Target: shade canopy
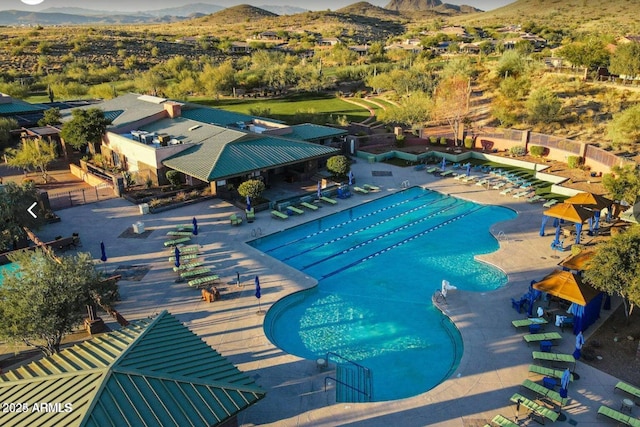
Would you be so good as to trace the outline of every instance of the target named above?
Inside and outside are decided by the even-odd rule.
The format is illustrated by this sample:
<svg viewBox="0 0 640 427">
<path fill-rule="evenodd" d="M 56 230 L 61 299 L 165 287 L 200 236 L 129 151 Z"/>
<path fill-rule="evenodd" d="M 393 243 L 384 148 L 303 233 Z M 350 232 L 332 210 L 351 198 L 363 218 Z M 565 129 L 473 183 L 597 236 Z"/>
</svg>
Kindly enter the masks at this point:
<svg viewBox="0 0 640 427">
<path fill-rule="evenodd" d="M 640 202 L 639 202 L 634 205 L 622 213 L 619 218 L 624 221 L 637 224 L 640 223 Z"/>
<path fill-rule="evenodd" d="M 600 293 L 588 284 L 583 283 L 580 277 L 568 271 L 555 270 L 537 283 L 533 284 L 533 288 L 552 295 L 577 304 L 583 306 L 585 306 Z"/>
<path fill-rule="evenodd" d="M 587 250 L 579 253 L 575 255 L 569 257 L 559 263 L 559 265 L 569 270 L 583 271 L 589 268 L 589 262 L 595 254 L 595 251 L 591 250 Z"/>
<path fill-rule="evenodd" d="M 581 192 L 565 200 L 564 202 L 569 204 L 573 204 L 580 205 L 593 209 L 601 210 L 611 205 L 613 201 L 601 195 L 585 192 Z"/>
<path fill-rule="evenodd" d="M 593 213 L 587 209 L 579 205 L 575 205 L 567 203 L 563 203 L 561 204 L 557 204 L 543 212 L 544 215 L 576 223 L 582 224 L 589 218 L 593 216 Z"/>
</svg>

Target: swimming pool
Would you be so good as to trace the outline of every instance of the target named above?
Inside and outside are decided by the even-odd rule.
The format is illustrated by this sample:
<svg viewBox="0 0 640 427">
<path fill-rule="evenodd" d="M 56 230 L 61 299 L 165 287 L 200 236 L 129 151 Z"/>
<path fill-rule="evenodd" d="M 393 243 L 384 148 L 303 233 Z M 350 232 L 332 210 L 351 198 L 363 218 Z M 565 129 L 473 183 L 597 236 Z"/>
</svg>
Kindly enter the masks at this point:
<svg viewBox="0 0 640 427">
<path fill-rule="evenodd" d="M 501 207 L 480 205 L 416 187 L 250 242 L 252 246 L 319 280 L 318 287 L 285 297 L 272 306 L 265 317 L 264 330 L 271 342 L 286 352 L 312 360 L 325 357 L 329 351 L 367 368 L 373 376 L 373 400 L 380 401 L 409 397 L 430 390 L 453 373 L 462 355 L 462 342 L 456 327 L 431 304 L 431 296 L 445 278 L 460 289 L 475 291 L 493 290 L 505 284 L 508 278 L 501 270 L 474 260 L 474 255 L 496 251 L 498 244 L 488 230 L 493 223 L 515 218 L 515 211 Z"/>
</svg>

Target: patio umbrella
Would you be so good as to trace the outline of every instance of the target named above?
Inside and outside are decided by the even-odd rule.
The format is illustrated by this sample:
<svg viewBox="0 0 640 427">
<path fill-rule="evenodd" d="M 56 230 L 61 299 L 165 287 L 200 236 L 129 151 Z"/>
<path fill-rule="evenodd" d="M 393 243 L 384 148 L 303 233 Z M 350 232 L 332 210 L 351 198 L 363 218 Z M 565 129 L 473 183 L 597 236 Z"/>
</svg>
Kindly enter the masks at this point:
<svg viewBox="0 0 640 427">
<path fill-rule="evenodd" d="M 570 381 L 571 376 L 572 375 L 568 367 L 563 373 L 562 377 L 561 378 L 561 388 L 560 393 L 561 397 L 566 397 L 567 395 L 568 386 Z"/>
<path fill-rule="evenodd" d="M 353 173 L 350 169 L 348 176 L 348 185 L 352 185 L 353 181 Z"/>
<path fill-rule="evenodd" d="M 469 164 L 468 162 L 466 165 L 466 176 L 470 176 L 471 166 L 470 162 Z"/>
<path fill-rule="evenodd" d="M 198 227 L 197 220 L 194 216 L 192 220 L 193 228 L 193 232 L 192 232 L 194 236 L 197 236 L 198 234 Z"/>
<path fill-rule="evenodd" d="M 580 358 L 581 356 L 581 350 L 584 344 L 584 339 L 582 331 L 580 331 L 576 337 L 575 348 L 573 355 L 576 360 Z"/>
<path fill-rule="evenodd" d="M 319 200 L 322 196 L 321 189 L 321 183 L 322 182 L 318 181 L 317 188 L 317 197 Z"/>
<path fill-rule="evenodd" d="M 179 268 L 180 266 L 180 252 L 177 246 L 176 246 L 174 250 L 174 254 L 175 260 L 174 265 L 175 263 L 175 267 Z"/>
<path fill-rule="evenodd" d="M 246 210 L 249 211 L 251 210 L 251 201 L 249 195 L 247 195 L 246 198 Z"/>
<path fill-rule="evenodd" d="M 104 243 L 101 240 L 100 245 L 101 252 L 101 256 L 100 260 L 103 262 L 105 262 L 107 261 L 107 257 Z"/>
<path fill-rule="evenodd" d="M 446 164 L 446 158 L 444 157 L 442 158 L 442 162 L 441 169 L 444 170 L 445 170 Z"/>
<path fill-rule="evenodd" d="M 259 278 L 256 274 L 255 279 L 255 296 L 258 300 L 259 307 L 258 314 L 262 313 L 261 306 L 260 307 L 261 289 L 259 279 Z"/>
</svg>

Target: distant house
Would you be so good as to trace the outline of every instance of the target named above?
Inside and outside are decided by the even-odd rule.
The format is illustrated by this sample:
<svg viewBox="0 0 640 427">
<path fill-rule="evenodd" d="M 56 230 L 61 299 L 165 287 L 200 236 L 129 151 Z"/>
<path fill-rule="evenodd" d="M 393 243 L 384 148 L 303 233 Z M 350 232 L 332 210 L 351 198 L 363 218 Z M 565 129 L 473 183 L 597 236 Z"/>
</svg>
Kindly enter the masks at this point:
<svg viewBox="0 0 640 427">
<path fill-rule="evenodd" d="M 367 55 L 370 48 L 369 45 L 364 44 L 366 45 L 352 45 L 348 46 L 348 49 L 356 53 L 360 56 L 364 56 Z"/>
<path fill-rule="evenodd" d="M 472 54 L 476 54 L 480 53 L 480 48 L 479 43 L 460 43 L 459 46 L 460 52 L 463 53 Z"/>
<path fill-rule="evenodd" d="M 257 38 L 261 40 L 280 41 L 282 41 L 282 39 L 276 32 L 272 31 L 265 31 L 258 34 Z"/>
<path fill-rule="evenodd" d="M 176 39 L 177 44 L 178 43 L 193 44 L 196 44 L 198 40 L 196 37 L 190 36 L 187 36 Z"/>
<path fill-rule="evenodd" d="M 635 43 L 640 43 L 640 35 L 627 35 L 622 37 L 621 37 L 617 40 L 618 44 Z"/>
<path fill-rule="evenodd" d="M 246 42 L 235 41 L 231 43 L 230 50 L 231 53 L 239 53 L 243 54 L 248 53 L 252 50 L 251 49 L 248 43 Z"/>
<path fill-rule="evenodd" d="M 333 38 L 329 37 L 327 38 L 323 37 L 319 39 L 318 38 L 317 45 L 320 46 L 334 46 L 338 44 L 342 42 L 337 38 Z"/>
<path fill-rule="evenodd" d="M 395 50 L 400 50 L 407 51 L 413 53 L 420 53 L 424 48 L 420 45 L 398 43 L 388 45 L 383 48 L 388 51 Z"/>
</svg>

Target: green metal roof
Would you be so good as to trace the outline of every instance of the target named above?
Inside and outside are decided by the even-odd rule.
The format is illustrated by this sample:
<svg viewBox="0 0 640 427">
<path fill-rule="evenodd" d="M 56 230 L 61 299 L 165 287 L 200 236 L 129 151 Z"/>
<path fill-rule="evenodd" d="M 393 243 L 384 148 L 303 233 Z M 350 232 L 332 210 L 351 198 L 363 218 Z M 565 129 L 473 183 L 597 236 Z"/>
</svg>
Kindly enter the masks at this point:
<svg viewBox="0 0 640 427">
<path fill-rule="evenodd" d="M 212 138 L 194 147 L 190 148 L 161 162 L 166 166 L 194 177 L 203 181 L 213 181 L 244 174 L 259 170 L 269 169 L 338 153 L 337 149 L 316 144 L 278 137 L 254 135 L 248 134 L 243 138 L 232 141 L 224 141 Z"/>
<path fill-rule="evenodd" d="M 100 427 L 111 425 L 207 426 L 220 424 L 264 397 L 265 393 L 250 377 L 240 371 L 165 310 L 155 318 L 132 322 L 128 327 L 90 340 L 0 376 L 0 402 L 22 402 L 30 404 L 26 412 L 0 412 L 0 426 L 23 426 L 32 424 L 46 426 L 91 426 Z M 49 412 L 34 411 L 34 403 L 62 404 L 59 408 Z"/>
<path fill-rule="evenodd" d="M 239 122 L 249 122 L 256 118 L 255 116 L 212 108 L 206 107 L 205 108 L 183 109 L 181 115 L 192 120 L 204 123 L 225 126 L 233 125 Z"/>
<path fill-rule="evenodd" d="M 15 99 L 11 99 L 11 101 L 4 103 L 0 103 L 0 116 L 10 115 L 22 113 L 28 113 L 42 111 L 47 110 L 49 107 L 44 106 L 40 104 L 31 104 L 27 102 L 21 100 Z"/>
<path fill-rule="evenodd" d="M 292 133 L 283 135 L 289 138 L 297 139 L 307 141 L 312 141 L 334 137 L 345 135 L 349 132 L 344 130 L 331 127 L 307 123 L 291 126 Z"/>
</svg>

